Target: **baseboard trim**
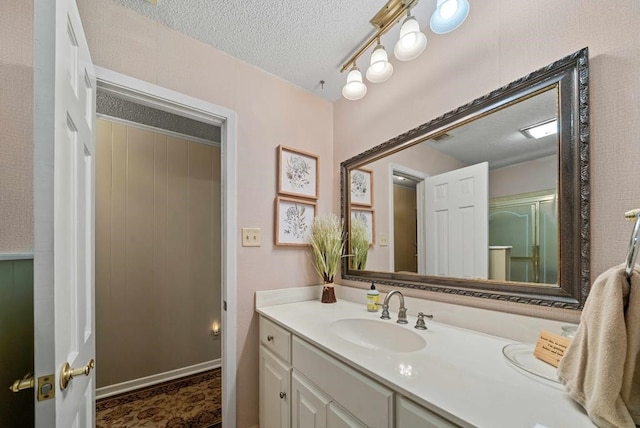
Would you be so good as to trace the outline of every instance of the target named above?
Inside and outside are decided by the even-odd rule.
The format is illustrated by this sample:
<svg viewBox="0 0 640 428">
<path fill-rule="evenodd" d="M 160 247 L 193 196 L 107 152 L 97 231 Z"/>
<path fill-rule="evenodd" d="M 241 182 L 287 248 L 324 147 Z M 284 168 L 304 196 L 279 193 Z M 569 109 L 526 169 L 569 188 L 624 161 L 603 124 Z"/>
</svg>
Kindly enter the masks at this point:
<svg viewBox="0 0 640 428">
<path fill-rule="evenodd" d="M 222 363 L 222 359 L 217 359 L 190 366 L 152 375 L 145 377 L 103 387 L 96 389 L 96 400 L 131 391 L 164 382 L 221 367 Z"/>
</svg>

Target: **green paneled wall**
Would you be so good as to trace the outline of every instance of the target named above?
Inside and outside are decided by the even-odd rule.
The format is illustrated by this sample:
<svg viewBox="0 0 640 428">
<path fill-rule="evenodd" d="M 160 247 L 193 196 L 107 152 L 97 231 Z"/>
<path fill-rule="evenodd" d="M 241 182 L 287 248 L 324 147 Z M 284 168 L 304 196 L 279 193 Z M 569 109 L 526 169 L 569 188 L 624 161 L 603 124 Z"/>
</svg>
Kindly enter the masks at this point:
<svg viewBox="0 0 640 428">
<path fill-rule="evenodd" d="M 34 350 L 33 293 L 33 260 L 10 260 L 0 262 L 0 427 L 23 427 L 28 428 L 34 426 L 34 389 L 27 390 L 16 393 L 10 392 L 9 387 L 13 381 L 33 371 Z"/>
</svg>

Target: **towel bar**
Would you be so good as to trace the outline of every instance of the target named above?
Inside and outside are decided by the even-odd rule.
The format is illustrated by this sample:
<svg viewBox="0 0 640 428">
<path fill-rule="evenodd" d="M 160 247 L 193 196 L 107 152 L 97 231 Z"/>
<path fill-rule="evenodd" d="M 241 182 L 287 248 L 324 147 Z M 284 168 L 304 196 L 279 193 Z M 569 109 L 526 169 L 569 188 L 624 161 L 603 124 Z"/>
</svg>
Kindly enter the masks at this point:
<svg viewBox="0 0 640 428">
<path fill-rule="evenodd" d="M 627 255 L 625 274 L 627 278 L 630 278 L 634 267 L 637 256 L 638 251 L 638 247 L 640 243 L 640 209 L 635 209 L 625 213 L 625 218 L 630 221 L 635 221 L 635 223 L 631 238 Z"/>
</svg>

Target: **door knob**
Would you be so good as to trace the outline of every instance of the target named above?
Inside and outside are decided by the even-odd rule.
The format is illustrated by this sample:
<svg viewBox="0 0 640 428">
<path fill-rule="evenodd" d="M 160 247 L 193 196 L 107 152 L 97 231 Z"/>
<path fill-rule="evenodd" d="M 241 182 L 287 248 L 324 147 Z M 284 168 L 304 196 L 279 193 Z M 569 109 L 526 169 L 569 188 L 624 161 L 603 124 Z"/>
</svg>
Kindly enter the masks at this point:
<svg viewBox="0 0 640 428">
<path fill-rule="evenodd" d="M 86 366 L 79 368 L 75 369 L 71 368 L 68 362 L 67 362 L 62 366 L 60 376 L 60 386 L 61 390 L 66 390 L 70 381 L 74 378 L 81 375 L 88 376 L 91 371 L 95 366 L 95 363 L 93 359 L 91 359 Z"/>
<path fill-rule="evenodd" d="M 34 377 L 31 373 L 27 373 L 23 378 L 16 381 L 8 388 L 15 393 L 27 389 L 33 388 L 35 384 Z"/>
</svg>

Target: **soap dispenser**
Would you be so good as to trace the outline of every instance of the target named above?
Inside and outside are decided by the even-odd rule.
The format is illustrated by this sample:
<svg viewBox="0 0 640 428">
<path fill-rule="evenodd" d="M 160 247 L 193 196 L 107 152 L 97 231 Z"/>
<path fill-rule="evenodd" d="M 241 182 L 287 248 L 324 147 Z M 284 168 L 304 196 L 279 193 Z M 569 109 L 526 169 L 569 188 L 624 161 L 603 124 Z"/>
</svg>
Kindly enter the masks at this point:
<svg viewBox="0 0 640 428">
<path fill-rule="evenodd" d="M 370 289 L 367 294 L 367 310 L 370 312 L 377 312 L 378 308 L 379 292 L 376 290 L 374 282 L 372 282 L 371 285 Z"/>
</svg>

